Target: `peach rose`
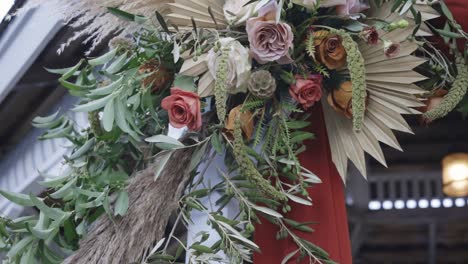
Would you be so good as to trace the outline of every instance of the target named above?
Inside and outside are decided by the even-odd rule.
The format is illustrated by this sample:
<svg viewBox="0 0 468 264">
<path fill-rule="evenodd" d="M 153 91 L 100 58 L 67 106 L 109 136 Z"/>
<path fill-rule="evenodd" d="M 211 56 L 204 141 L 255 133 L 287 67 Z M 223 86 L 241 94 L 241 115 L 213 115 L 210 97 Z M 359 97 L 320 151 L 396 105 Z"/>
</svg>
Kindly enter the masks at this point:
<svg viewBox="0 0 468 264">
<path fill-rule="evenodd" d="M 296 80 L 296 84 L 291 84 L 289 91 L 290 95 L 299 103 L 306 109 L 312 106 L 321 99 L 322 93 L 322 81 L 323 77 L 318 74 L 310 74 L 305 80 L 303 75 L 295 75 Z"/>
<path fill-rule="evenodd" d="M 314 35 L 319 36 L 315 41 L 316 51 L 316 57 L 319 62 L 323 64 L 329 69 L 338 69 L 344 67 L 346 63 L 347 54 L 342 44 L 342 40 L 338 35 L 332 34 L 327 34 L 325 37 L 323 31 L 314 32 Z"/>
<path fill-rule="evenodd" d="M 200 106 L 201 108 L 200 98 L 197 94 L 192 92 L 186 91 L 176 87 L 172 87 L 171 90 L 171 95 L 163 99 L 161 103 L 162 108 L 168 111 L 169 117 L 169 121 L 172 126 L 176 128 L 181 128 L 187 126 L 189 130 L 200 130 L 202 123 L 201 113 Z"/>
</svg>

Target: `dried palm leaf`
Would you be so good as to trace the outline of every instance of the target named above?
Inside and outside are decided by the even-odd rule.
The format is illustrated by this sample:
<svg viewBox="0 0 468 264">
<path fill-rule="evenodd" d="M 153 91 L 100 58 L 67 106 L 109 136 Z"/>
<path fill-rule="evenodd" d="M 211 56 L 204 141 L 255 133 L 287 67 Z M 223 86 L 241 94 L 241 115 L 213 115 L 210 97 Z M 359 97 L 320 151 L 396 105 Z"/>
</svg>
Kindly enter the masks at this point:
<svg viewBox="0 0 468 264">
<path fill-rule="evenodd" d="M 416 51 L 419 45 L 408 38 L 413 32 L 416 25 L 410 17 L 406 17 L 411 20 L 408 29 L 398 29 L 388 33 L 380 32 L 380 36 L 384 39 L 399 42 L 401 46 L 400 54 L 392 58 L 385 57 L 383 45 L 370 46 L 363 42 L 358 44 L 365 60 L 367 89 L 369 94 L 369 100 L 362 132 L 353 131 L 352 121 L 334 110 L 323 100 L 324 115 L 331 149 L 332 158 L 344 182 L 347 174 L 348 159 L 354 163 L 363 176 L 367 177 L 364 153 L 368 153 L 383 165 L 387 166 L 379 141 L 398 150 L 403 151 L 392 131 L 393 130 L 412 133 L 411 129 L 402 116 L 404 114 L 421 114 L 415 108 L 423 105 L 416 96 L 425 92 L 413 83 L 426 79 L 427 78 L 412 70 L 426 60 L 411 55 Z M 377 17 L 391 21 L 400 19 L 397 14 L 391 14 L 388 4 L 380 8 L 372 8 L 370 16 Z M 437 12 L 433 11 L 426 3 L 419 1 L 414 7 L 422 13 L 422 20 L 424 21 L 438 16 Z M 419 36 L 427 35 L 430 31 L 424 32 L 420 27 Z"/>
</svg>

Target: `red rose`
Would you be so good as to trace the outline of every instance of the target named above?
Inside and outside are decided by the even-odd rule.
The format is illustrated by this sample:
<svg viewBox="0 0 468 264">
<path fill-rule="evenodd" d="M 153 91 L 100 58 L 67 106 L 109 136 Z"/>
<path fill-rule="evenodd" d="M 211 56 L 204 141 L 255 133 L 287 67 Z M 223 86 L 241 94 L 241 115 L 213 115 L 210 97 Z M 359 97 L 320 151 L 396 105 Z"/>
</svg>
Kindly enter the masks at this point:
<svg viewBox="0 0 468 264">
<path fill-rule="evenodd" d="M 186 126 L 191 130 L 199 130 L 202 125 L 202 121 L 200 107 L 200 97 L 196 93 L 185 91 L 174 86 L 171 90 L 171 95 L 163 99 L 161 104 L 162 108 L 168 111 L 169 117 L 169 121 L 172 126 L 176 128 L 181 128 Z"/>
<path fill-rule="evenodd" d="M 291 85 L 289 91 L 290 95 L 306 109 L 312 106 L 321 99 L 322 93 L 322 76 L 319 74 L 310 74 L 305 80 L 302 75 L 295 75 L 296 83 Z"/>
</svg>

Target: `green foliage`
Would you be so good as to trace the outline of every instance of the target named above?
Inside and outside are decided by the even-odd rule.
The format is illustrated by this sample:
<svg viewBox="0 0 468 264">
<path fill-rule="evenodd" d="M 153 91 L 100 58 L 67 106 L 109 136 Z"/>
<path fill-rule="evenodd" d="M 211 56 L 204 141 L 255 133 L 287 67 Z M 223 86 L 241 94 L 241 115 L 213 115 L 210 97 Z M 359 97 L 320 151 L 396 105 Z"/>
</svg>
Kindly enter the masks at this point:
<svg viewBox="0 0 468 264">
<path fill-rule="evenodd" d="M 438 106 L 424 114 L 423 117 L 430 122 L 435 120 L 446 116 L 450 112 L 457 107 L 467 93 L 468 87 L 468 67 L 463 57 L 457 57 L 457 69 L 458 73 L 456 78 L 452 86 L 447 95 L 445 95 L 442 101 Z"/>
<path fill-rule="evenodd" d="M 365 102 L 367 95 L 365 78 L 366 74 L 363 57 L 360 51 L 356 42 L 352 39 L 351 35 L 347 33 L 343 30 L 333 30 L 333 32 L 341 36 L 343 46 L 347 54 L 347 62 L 352 84 L 352 98 L 353 120 L 353 126 L 356 131 L 360 131 L 363 123 L 365 112 Z"/>
</svg>

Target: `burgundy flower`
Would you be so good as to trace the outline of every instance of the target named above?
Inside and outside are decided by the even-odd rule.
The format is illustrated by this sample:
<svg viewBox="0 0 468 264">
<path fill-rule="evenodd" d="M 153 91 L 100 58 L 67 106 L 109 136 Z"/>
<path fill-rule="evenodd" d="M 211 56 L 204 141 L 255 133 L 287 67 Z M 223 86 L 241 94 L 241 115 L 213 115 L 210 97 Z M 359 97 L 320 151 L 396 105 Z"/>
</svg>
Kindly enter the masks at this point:
<svg viewBox="0 0 468 264">
<path fill-rule="evenodd" d="M 399 43 L 392 42 L 388 41 L 386 41 L 384 45 L 384 52 L 387 57 L 390 58 L 397 56 L 399 53 L 401 48 Z"/>
<path fill-rule="evenodd" d="M 379 40 L 379 34 L 376 28 L 374 27 L 365 27 L 361 33 L 361 37 L 370 45 L 374 45 L 378 44 Z"/>
<path fill-rule="evenodd" d="M 312 106 L 321 99 L 322 95 L 322 81 L 323 77 L 319 74 L 310 74 L 305 80 L 303 75 L 295 75 L 296 80 L 296 84 L 291 84 L 289 91 L 290 95 L 299 103 L 303 106 L 304 109 L 307 109 Z"/>
<path fill-rule="evenodd" d="M 200 109 L 201 105 L 199 96 L 195 93 L 186 91 L 176 87 L 172 87 L 171 90 L 171 95 L 163 99 L 161 103 L 162 108 L 168 111 L 169 117 L 169 121 L 172 126 L 176 128 L 181 128 L 186 126 L 191 130 L 199 130 L 202 125 L 201 111 Z"/>
</svg>

